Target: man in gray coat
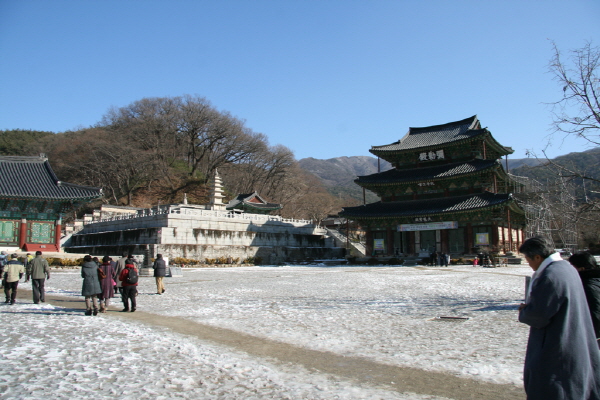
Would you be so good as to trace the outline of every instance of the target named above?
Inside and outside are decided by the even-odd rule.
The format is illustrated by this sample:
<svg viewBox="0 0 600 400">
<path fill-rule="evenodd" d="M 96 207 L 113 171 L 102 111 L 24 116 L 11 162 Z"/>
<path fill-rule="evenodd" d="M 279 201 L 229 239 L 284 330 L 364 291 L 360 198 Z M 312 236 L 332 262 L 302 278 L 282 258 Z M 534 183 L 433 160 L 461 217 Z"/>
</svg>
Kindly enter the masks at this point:
<svg viewBox="0 0 600 400">
<path fill-rule="evenodd" d="M 98 313 L 98 296 L 102 291 L 98 275 L 98 266 L 92 259 L 91 255 L 86 255 L 83 260 L 84 262 L 81 268 L 81 277 L 83 278 L 82 291 L 82 296 L 84 296 L 86 305 L 86 310 L 85 315 L 89 316 L 92 315 L 96 316 Z"/>
<path fill-rule="evenodd" d="M 583 287 L 576 270 L 558 254 L 554 252 L 552 244 L 544 237 L 534 237 L 525 241 L 519 250 L 525 257 L 530 266 L 534 271 L 529 288 L 526 303 L 519 306 L 519 321 L 530 326 L 524 369 L 524 387 L 528 400 L 600 400 L 600 355 Z"/>
<path fill-rule="evenodd" d="M 36 251 L 36 257 L 30 262 L 28 264 L 26 268 L 27 274 L 26 282 L 32 279 L 33 302 L 38 305 L 40 301 L 45 303 L 45 280 L 50 278 L 49 264 L 46 259 L 42 258 L 42 251 Z"/>
</svg>

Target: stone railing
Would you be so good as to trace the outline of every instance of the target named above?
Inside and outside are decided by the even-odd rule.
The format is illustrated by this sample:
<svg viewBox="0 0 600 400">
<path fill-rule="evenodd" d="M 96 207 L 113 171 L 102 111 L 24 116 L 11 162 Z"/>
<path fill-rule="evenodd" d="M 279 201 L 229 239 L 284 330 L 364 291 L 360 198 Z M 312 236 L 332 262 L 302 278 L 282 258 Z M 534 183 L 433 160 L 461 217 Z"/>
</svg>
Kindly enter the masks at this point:
<svg viewBox="0 0 600 400">
<path fill-rule="evenodd" d="M 134 214 L 126 214 L 97 220 L 88 222 L 86 225 L 102 222 L 108 222 L 124 220 L 130 220 L 162 215 L 184 215 L 214 218 L 223 218 L 235 220 L 263 222 L 274 221 L 296 225 L 313 225 L 310 220 L 305 220 L 287 219 L 280 216 L 245 213 L 234 213 L 227 211 L 208 210 L 187 208 L 160 208 L 158 209 L 146 209 Z"/>
</svg>

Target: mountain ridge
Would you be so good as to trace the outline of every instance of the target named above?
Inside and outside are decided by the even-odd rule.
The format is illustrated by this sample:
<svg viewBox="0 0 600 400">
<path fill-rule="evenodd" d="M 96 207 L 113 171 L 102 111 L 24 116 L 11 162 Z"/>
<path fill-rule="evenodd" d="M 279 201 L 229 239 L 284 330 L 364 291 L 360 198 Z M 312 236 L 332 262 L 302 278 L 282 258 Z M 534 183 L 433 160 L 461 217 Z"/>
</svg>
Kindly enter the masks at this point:
<svg viewBox="0 0 600 400">
<path fill-rule="evenodd" d="M 387 161 L 370 156 L 342 156 L 328 159 L 318 159 L 311 157 L 300 159 L 299 164 L 302 169 L 316 176 L 325 186 L 330 193 L 339 197 L 348 197 L 362 202 L 363 198 L 362 188 L 355 184 L 354 180 L 359 176 L 363 176 L 385 171 L 392 167 Z M 512 159 L 508 158 L 508 172 L 518 175 L 534 178 L 544 176 L 543 166 L 548 160 L 540 158 L 532 158 Z M 600 163 L 600 147 L 579 152 L 574 152 L 551 159 L 551 161 L 577 166 L 582 169 L 589 166 L 590 158 Z M 374 193 L 367 191 L 366 196 L 367 203 L 380 200 Z M 502 165 L 506 170 L 506 159 L 502 159 Z M 580 165 L 582 160 L 586 160 L 585 165 Z M 596 176 L 600 176 L 600 167 L 598 172 Z"/>
</svg>

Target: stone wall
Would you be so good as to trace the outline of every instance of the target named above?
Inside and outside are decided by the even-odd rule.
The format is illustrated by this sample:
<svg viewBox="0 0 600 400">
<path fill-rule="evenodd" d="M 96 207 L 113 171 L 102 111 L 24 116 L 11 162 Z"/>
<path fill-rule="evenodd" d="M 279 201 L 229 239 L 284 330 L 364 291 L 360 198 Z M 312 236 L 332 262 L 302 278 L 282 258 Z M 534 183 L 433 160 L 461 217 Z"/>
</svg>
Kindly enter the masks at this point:
<svg viewBox="0 0 600 400">
<path fill-rule="evenodd" d="M 125 251 L 135 254 L 144 254 L 151 258 L 160 253 L 170 258 L 181 257 L 201 260 L 209 258 L 230 257 L 243 260 L 249 257 L 260 257 L 265 263 L 276 263 L 298 260 L 344 257 L 344 249 L 336 247 L 334 239 L 329 236 L 325 230 L 306 221 L 288 220 L 277 216 L 233 213 L 226 211 L 202 210 L 181 206 L 172 206 L 128 216 L 95 222 L 86 225 L 83 230 L 73 236 L 64 250 L 71 252 L 81 252 L 98 255 L 109 254 L 120 254 Z"/>
</svg>

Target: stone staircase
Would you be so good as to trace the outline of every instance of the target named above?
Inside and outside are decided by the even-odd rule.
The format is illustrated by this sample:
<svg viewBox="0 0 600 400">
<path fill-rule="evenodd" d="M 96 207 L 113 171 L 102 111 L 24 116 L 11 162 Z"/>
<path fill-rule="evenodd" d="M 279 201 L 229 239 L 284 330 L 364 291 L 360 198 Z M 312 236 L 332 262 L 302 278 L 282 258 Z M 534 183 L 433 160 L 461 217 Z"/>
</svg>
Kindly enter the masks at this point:
<svg viewBox="0 0 600 400">
<path fill-rule="evenodd" d="M 507 252 L 507 254 L 499 257 L 500 259 L 505 258 L 507 262 L 505 263 L 510 264 L 526 264 L 524 257 L 518 256 L 511 252 Z"/>
<path fill-rule="evenodd" d="M 351 246 L 348 250 L 348 255 L 354 257 L 366 257 L 366 250 L 365 246 L 361 243 L 350 241 L 349 242 L 347 236 L 343 234 L 336 230 L 325 228 L 328 235 L 334 239 L 337 247 L 341 247 L 346 248 L 347 245 Z"/>
</svg>

